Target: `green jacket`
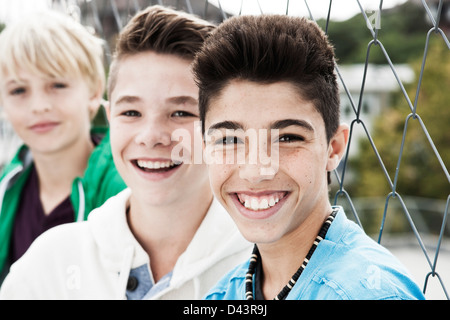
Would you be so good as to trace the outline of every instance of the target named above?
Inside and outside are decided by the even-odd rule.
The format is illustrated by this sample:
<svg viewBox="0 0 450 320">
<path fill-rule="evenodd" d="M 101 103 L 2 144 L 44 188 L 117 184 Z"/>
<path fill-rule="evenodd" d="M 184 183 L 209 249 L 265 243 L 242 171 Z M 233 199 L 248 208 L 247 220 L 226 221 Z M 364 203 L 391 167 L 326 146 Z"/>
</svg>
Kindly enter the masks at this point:
<svg viewBox="0 0 450 320">
<path fill-rule="evenodd" d="M 73 182 L 70 198 L 75 212 L 74 221 L 81 221 L 85 220 L 90 212 L 94 209 L 100 206 L 109 198 L 124 189 L 126 186 L 117 171 L 114 164 L 112 156 L 108 129 L 100 128 L 102 129 L 94 129 L 92 133 L 105 135 L 102 140 L 95 148 L 90 156 L 86 170 L 83 177 L 77 177 Z M 16 213 L 20 202 L 21 194 L 23 188 L 31 170 L 32 158 L 30 150 L 24 145 L 18 151 L 13 159 L 4 169 L 0 181 L 0 285 L 9 268 L 7 264 L 10 246 L 11 236 Z"/>
</svg>

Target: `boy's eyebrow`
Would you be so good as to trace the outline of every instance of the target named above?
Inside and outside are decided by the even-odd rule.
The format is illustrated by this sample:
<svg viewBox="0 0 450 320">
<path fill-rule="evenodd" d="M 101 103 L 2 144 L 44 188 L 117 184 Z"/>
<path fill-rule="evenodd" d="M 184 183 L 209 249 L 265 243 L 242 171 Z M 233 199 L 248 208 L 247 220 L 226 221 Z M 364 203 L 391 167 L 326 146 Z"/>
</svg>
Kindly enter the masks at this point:
<svg viewBox="0 0 450 320">
<path fill-rule="evenodd" d="M 185 104 L 198 105 L 198 100 L 190 96 L 174 96 L 176 97 L 171 97 L 167 99 L 167 103 L 168 102 L 178 105 Z"/>
<path fill-rule="evenodd" d="M 140 101 L 141 99 L 137 96 L 123 95 L 125 96 L 120 96 L 114 104 L 115 105 L 119 105 L 125 103 L 132 103 Z"/>
<path fill-rule="evenodd" d="M 219 122 L 212 125 L 208 128 L 208 134 L 211 134 L 213 130 L 224 129 L 237 130 L 242 129 L 243 131 L 243 127 L 240 123 L 233 121 L 221 121 L 223 122 Z"/>
<path fill-rule="evenodd" d="M 273 129 L 282 129 L 291 126 L 298 126 L 302 127 L 307 130 L 310 131 L 314 132 L 314 128 L 312 127 L 310 123 L 304 120 L 294 119 L 284 119 L 282 120 L 276 121 L 271 124 L 270 128 Z"/>
<path fill-rule="evenodd" d="M 310 123 L 304 120 L 296 119 L 285 119 L 272 122 L 269 129 L 281 129 L 286 128 L 290 126 L 298 126 L 303 128 L 314 133 L 314 129 Z M 233 121 L 223 121 L 214 124 L 210 126 L 208 130 L 208 134 L 211 134 L 213 130 L 224 129 L 237 130 L 241 129 L 242 130 L 244 129 L 243 125 L 237 122 Z"/>
<path fill-rule="evenodd" d="M 8 81 L 5 84 L 5 86 L 12 85 L 20 84 L 24 84 L 25 82 L 24 80 L 18 79 L 12 79 Z"/>
<path fill-rule="evenodd" d="M 167 102 L 178 105 L 185 104 L 198 105 L 198 100 L 190 96 L 175 96 L 177 97 L 172 97 L 167 99 Z M 140 97 L 131 95 L 126 95 L 119 97 L 119 98 L 115 103 L 115 105 L 119 105 L 123 103 L 131 103 L 138 102 L 142 100 Z"/>
</svg>

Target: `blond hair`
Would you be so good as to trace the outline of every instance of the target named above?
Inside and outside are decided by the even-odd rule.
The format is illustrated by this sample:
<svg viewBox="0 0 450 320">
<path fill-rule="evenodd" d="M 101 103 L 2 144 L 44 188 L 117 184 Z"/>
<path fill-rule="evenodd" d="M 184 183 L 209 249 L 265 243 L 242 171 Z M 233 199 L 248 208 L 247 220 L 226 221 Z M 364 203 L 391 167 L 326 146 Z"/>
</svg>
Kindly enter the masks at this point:
<svg viewBox="0 0 450 320">
<path fill-rule="evenodd" d="M 0 35 L 0 77 L 11 76 L 18 80 L 19 70 L 26 70 L 40 76 L 52 78 L 58 77 L 77 76 L 85 79 L 92 94 L 99 92 L 103 93 L 105 88 L 105 71 L 103 61 L 103 41 L 87 31 L 87 29 L 70 17 L 53 11 L 46 11 L 35 15 L 14 24 L 8 25 Z"/>
</svg>

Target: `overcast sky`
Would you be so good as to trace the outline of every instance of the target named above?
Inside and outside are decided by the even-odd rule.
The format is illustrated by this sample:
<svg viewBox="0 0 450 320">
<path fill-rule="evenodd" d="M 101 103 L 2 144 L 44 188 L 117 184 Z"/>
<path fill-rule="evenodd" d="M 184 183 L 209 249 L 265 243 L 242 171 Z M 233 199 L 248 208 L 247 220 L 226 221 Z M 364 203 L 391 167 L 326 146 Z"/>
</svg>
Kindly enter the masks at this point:
<svg viewBox="0 0 450 320">
<path fill-rule="evenodd" d="M 47 8 L 47 0 L 0 0 L 0 22 L 8 22 L 12 20 L 17 19 L 24 15 L 29 14 L 29 13 Z"/>
<path fill-rule="evenodd" d="M 274 13 L 285 14 L 288 1 L 289 3 L 289 15 L 309 16 L 308 6 L 314 19 L 325 18 L 327 17 L 330 0 L 307 0 L 308 8 L 303 0 L 243 0 L 221 0 L 220 3 L 223 9 L 234 14 L 238 14 L 241 9 L 242 2 L 242 14 Z M 360 8 L 356 0 L 332 0 L 331 19 L 338 20 L 345 20 L 361 12 Z M 377 10 L 381 1 L 373 0 L 361 0 L 359 1 L 364 11 L 373 10 Z M 406 0 L 385 0 L 383 3 L 383 8 L 389 8 L 402 3 L 406 2 Z M 209 2 L 218 5 L 219 0 L 209 0 Z"/>
<path fill-rule="evenodd" d="M 288 0 L 243 0 L 221 0 L 220 3 L 223 9 L 237 15 L 240 11 L 244 14 L 250 14 L 269 13 L 276 13 L 285 14 Z M 46 8 L 49 2 L 48 0 L 0 0 L 0 21 L 6 22 L 17 19 L 27 14 Z M 338 20 L 345 20 L 361 12 L 356 0 L 333 0 L 332 4 L 331 19 Z M 309 0 L 307 3 L 314 19 L 325 18 L 328 12 L 329 0 Z M 304 0 L 289 0 L 289 14 L 294 15 L 309 16 L 309 14 Z M 379 5 L 379 1 L 375 0 L 360 0 L 361 5 L 365 11 L 378 9 Z M 383 8 L 388 8 L 404 2 L 407 0 L 383 0 Z M 220 0 L 208 0 L 217 6 Z M 241 2 L 242 4 L 242 11 L 241 11 Z"/>
</svg>

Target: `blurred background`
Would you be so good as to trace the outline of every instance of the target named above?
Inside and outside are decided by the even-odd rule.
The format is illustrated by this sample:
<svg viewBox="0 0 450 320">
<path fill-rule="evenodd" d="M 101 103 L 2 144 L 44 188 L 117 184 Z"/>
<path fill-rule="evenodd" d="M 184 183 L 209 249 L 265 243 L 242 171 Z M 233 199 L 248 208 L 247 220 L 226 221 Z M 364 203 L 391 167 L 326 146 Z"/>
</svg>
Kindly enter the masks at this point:
<svg viewBox="0 0 450 320">
<path fill-rule="evenodd" d="M 409 269 L 428 299 L 449 299 L 450 277 L 450 227 L 448 222 L 450 191 L 450 176 L 448 170 L 450 159 L 450 44 L 448 40 L 450 33 L 450 2 L 440 0 L 390 0 L 382 1 L 316 0 L 312 1 L 294 0 L 148 0 L 0 0 L 0 32 L 7 24 L 48 9 L 61 11 L 85 25 L 89 30 L 105 40 L 105 68 L 107 72 L 117 33 L 137 11 L 149 5 L 158 4 L 168 6 L 198 15 L 217 24 L 232 15 L 272 13 L 305 16 L 317 22 L 328 35 L 335 48 L 337 59 L 336 69 L 341 87 L 341 121 L 351 125 L 351 135 L 347 154 L 332 177 L 330 199 L 333 204 L 342 205 L 350 218 L 356 222 L 376 241 L 389 248 Z M 0 169 L 10 160 L 20 143 L 3 115 L 0 104 Z M 103 112 L 99 112 L 95 121 L 106 126 L 107 122 Z"/>
</svg>

